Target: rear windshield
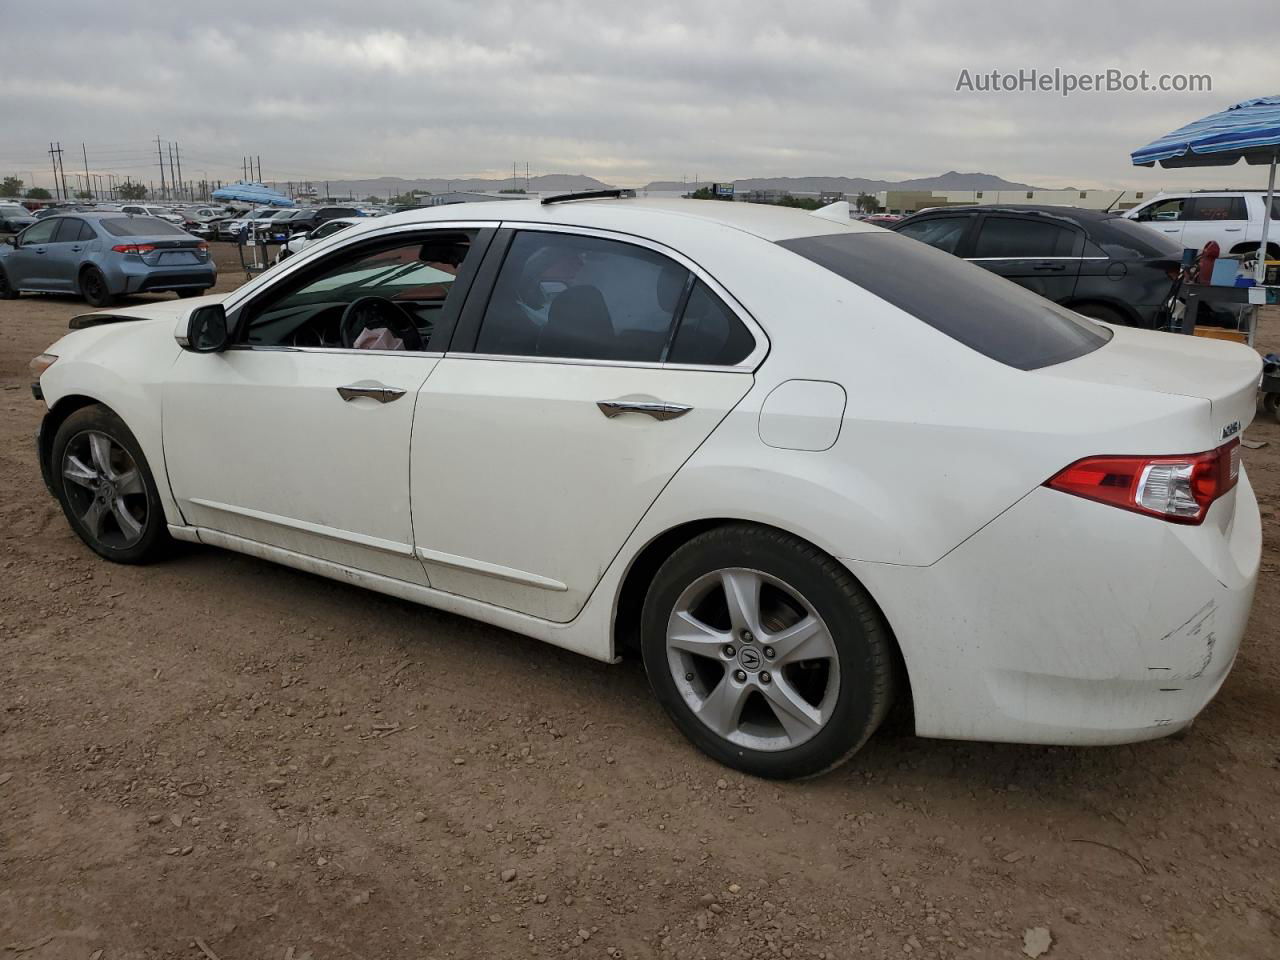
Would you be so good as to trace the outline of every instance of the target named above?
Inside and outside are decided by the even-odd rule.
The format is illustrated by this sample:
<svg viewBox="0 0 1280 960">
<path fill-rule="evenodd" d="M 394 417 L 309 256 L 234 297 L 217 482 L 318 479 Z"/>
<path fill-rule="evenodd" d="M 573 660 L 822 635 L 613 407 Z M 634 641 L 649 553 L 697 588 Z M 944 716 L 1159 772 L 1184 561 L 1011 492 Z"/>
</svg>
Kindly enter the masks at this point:
<svg viewBox="0 0 1280 960">
<path fill-rule="evenodd" d="M 1070 360 L 1096 350 L 1111 338 L 1110 331 L 988 271 L 915 240 L 889 232 L 857 233 L 826 235 L 779 241 L 780 245 L 833 272 L 985 356 L 1018 369 L 1031 370 Z"/>
<path fill-rule="evenodd" d="M 1110 256 L 1117 259 L 1165 258 L 1180 262 L 1182 250 L 1181 244 L 1149 227 L 1119 216 L 1085 223 L 1092 241 L 1099 246 Z"/>
<path fill-rule="evenodd" d="M 151 217 L 136 216 L 125 218 L 100 220 L 101 226 L 114 236 L 127 237 L 147 237 L 165 235 L 185 235 L 184 231 L 170 222 Z"/>
</svg>

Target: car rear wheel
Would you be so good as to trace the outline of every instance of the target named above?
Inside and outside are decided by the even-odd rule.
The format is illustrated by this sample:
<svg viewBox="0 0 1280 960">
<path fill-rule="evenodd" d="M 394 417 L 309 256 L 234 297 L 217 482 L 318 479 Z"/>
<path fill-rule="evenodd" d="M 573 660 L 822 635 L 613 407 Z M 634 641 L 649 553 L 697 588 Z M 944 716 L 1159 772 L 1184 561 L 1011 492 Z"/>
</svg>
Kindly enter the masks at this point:
<svg viewBox="0 0 1280 960">
<path fill-rule="evenodd" d="M 80 279 L 80 292 L 86 302 L 95 307 L 103 307 L 110 306 L 116 299 L 109 289 L 105 276 L 96 267 L 88 267 L 81 272 Z"/>
<path fill-rule="evenodd" d="M 843 762 L 861 747 L 883 720 L 891 699 L 893 662 L 891 634 L 874 602 L 841 564 L 802 540 L 770 528 L 734 524 L 704 533 L 677 550 L 660 569 L 648 593 L 641 625 L 642 653 L 647 673 L 658 700 L 684 734 L 699 748 L 725 765 L 770 779 L 815 776 Z"/>
<path fill-rule="evenodd" d="M 19 291 L 10 284 L 3 268 L 0 268 L 0 300 L 8 300 L 17 299 L 19 295 Z"/>
<path fill-rule="evenodd" d="M 55 493 L 73 530 L 90 548 L 107 559 L 121 563 L 143 563 L 158 558 L 171 542 L 153 476 L 134 435 L 117 415 L 101 405 L 92 405 L 73 412 L 57 429 L 51 451 L 51 473 Z"/>
</svg>

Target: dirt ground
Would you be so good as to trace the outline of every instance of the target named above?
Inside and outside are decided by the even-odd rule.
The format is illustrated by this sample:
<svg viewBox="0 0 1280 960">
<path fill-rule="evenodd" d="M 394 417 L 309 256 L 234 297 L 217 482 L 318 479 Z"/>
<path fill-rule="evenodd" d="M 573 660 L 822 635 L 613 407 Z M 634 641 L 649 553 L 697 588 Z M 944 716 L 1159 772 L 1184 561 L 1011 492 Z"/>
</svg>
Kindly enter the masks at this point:
<svg viewBox="0 0 1280 960">
<path fill-rule="evenodd" d="M 454 957 L 683 958 L 1022 957 L 1026 930 L 1047 928 L 1051 958 L 1280 957 L 1280 552 L 1280 425 L 1260 419 L 1247 434 L 1270 445 L 1244 453 L 1267 527 L 1264 566 L 1249 632 L 1233 674 L 1187 738 L 1114 748 L 1068 749 L 928 741 L 884 730 L 847 767 L 814 782 L 781 785 L 747 779 L 707 761 L 680 737 L 651 699 L 639 664 L 603 665 L 495 629 L 234 554 L 194 547 L 153 568 L 118 567 L 96 559 L 74 536 L 40 481 L 31 440 L 43 408 L 30 397 L 26 367 L 84 306 L 70 298 L 25 297 L 0 311 L 0 960 L 167 958 L 239 960 Z M 240 283 L 231 246 L 218 246 L 224 290 Z M 1280 347 L 1280 317 L 1269 317 L 1264 338 Z"/>
</svg>

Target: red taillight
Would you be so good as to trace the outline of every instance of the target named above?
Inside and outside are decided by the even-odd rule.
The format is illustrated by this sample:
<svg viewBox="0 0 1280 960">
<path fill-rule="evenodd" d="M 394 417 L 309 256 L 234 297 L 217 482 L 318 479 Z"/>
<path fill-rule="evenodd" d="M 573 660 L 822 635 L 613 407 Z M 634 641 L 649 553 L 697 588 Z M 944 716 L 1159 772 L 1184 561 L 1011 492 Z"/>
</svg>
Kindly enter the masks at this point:
<svg viewBox="0 0 1280 960">
<path fill-rule="evenodd" d="M 119 244 L 112 247 L 113 252 L 128 254 L 135 254 L 139 255 L 151 252 L 156 249 L 154 245 L 148 244 Z"/>
<path fill-rule="evenodd" d="M 1196 454 L 1153 457 L 1139 456 L 1101 456 L 1085 458 L 1067 467 L 1044 484 L 1050 488 L 1103 503 L 1177 523 L 1198 524 L 1203 521 L 1212 503 L 1235 486 L 1238 480 L 1240 460 L 1238 438 L 1214 450 Z"/>
<path fill-rule="evenodd" d="M 201 242 L 197 243 L 197 249 L 202 252 L 207 252 L 208 248 L 207 242 Z"/>
</svg>

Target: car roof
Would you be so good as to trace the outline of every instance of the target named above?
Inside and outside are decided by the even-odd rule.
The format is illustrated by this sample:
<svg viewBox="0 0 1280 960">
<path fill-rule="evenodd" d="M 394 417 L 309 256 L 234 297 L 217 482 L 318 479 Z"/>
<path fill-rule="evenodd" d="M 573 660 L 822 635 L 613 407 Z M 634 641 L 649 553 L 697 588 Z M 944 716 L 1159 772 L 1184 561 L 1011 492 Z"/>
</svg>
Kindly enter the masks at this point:
<svg viewBox="0 0 1280 960">
<path fill-rule="evenodd" d="M 380 229 L 390 225 L 423 222 L 467 220 L 478 221 L 519 221 L 626 231 L 629 224 L 643 232 L 646 223 L 688 224 L 699 223 L 730 228 L 771 241 L 839 232 L 869 232 L 883 229 L 851 220 L 841 222 L 815 216 L 809 211 L 769 204 L 686 199 L 610 198 L 543 204 L 538 199 L 514 200 L 502 203 L 476 202 L 430 206 L 376 218 L 365 218 Z"/>
<path fill-rule="evenodd" d="M 913 215 L 912 218 L 927 214 L 931 216 L 951 213 L 998 212 L 1026 215 L 1040 215 L 1071 219 L 1079 221 L 1098 221 L 1122 218 L 1120 214 L 1113 211 L 1105 211 L 1061 205 L 1033 204 L 966 204 L 931 208 Z"/>
</svg>

